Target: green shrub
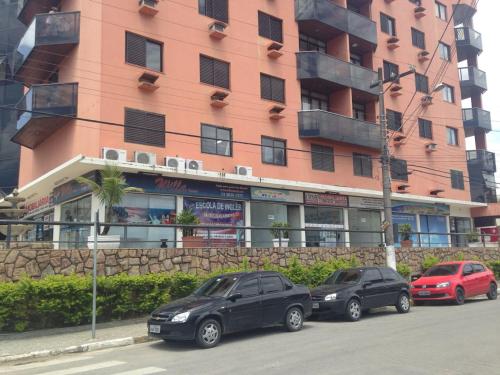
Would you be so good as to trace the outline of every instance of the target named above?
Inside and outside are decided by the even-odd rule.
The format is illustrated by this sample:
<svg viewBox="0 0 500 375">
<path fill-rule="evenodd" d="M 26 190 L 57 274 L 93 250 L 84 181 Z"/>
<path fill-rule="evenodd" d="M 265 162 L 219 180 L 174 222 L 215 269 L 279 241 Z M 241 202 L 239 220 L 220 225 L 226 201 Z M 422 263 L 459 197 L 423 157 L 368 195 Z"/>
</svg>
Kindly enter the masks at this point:
<svg viewBox="0 0 500 375">
<path fill-rule="evenodd" d="M 411 270 L 410 266 L 404 263 L 398 263 L 397 266 L 397 272 L 406 279 L 408 279 L 409 281 L 411 274 L 412 270 Z"/>
<path fill-rule="evenodd" d="M 431 255 L 426 255 L 422 263 L 422 268 L 424 272 L 436 264 L 439 263 L 439 258 L 435 256 Z"/>
<path fill-rule="evenodd" d="M 492 261 L 487 264 L 487 265 L 494 273 L 497 280 L 498 281 L 500 281 L 500 261 Z"/>
</svg>

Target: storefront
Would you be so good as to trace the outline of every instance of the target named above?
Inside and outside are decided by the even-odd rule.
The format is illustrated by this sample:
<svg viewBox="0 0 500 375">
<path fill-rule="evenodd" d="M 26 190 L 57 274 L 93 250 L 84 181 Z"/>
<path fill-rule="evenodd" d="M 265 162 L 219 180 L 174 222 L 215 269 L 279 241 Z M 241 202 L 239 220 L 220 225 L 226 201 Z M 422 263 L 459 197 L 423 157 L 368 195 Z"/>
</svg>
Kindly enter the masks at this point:
<svg viewBox="0 0 500 375">
<path fill-rule="evenodd" d="M 48 195 L 33 201 L 25 203 L 26 215 L 24 219 L 39 222 L 54 222 L 54 216 L 53 199 L 52 195 Z M 29 242 L 52 241 L 54 229 L 52 225 L 38 224 L 24 234 L 24 240 Z"/>
<path fill-rule="evenodd" d="M 463 217 L 450 217 L 450 232 L 452 233 L 451 238 L 453 247 L 462 247 L 467 246 L 469 242 L 469 238 L 468 234 L 472 232 L 472 227 L 471 218 Z"/>
<path fill-rule="evenodd" d="M 381 231 L 381 215 L 383 208 L 383 203 L 382 199 L 366 197 L 349 197 L 349 203 L 348 218 L 350 234 L 350 238 L 349 242 L 351 247 L 373 247 L 378 246 L 383 243 Z"/>
</svg>

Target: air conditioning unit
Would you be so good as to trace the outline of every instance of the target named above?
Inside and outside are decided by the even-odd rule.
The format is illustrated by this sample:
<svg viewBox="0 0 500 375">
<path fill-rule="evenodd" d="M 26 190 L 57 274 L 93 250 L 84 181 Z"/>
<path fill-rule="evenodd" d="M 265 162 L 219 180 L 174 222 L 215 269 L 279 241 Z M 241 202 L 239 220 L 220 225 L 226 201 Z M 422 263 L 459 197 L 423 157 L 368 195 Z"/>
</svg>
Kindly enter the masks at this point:
<svg viewBox="0 0 500 375">
<path fill-rule="evenodd" d="M 166 157 L 165 160 L 165 166 L 176 169 L 178 171 L 184 171 L 185 169 L 186 163 L 185 159 L 177 157 Z"/>
<path fill-rule="evenodd" d="M 153 153 L 143 152 L 136 151 L 134 155 L 134 159 L 136 163 L 148 165 L 155 165 L 156 163 L 156 154 Z"/>
<path fill-rule="evenodd" d="M 425 145 L 427 153 L 428 152 L 433 152 L 437 150 L 437 146 L 439 146 L 435 143 L 429 143 Z"/>
<path fill-rule="evenodd" d="M 225 38 L 227 35 L 226 30 L 227 26 L 228 25 L 222 22 L 216 21 L 209 25 L 209 36 L 215 39 L 220 39 L 218 40 Z"/>
<path fill-rule="evenodd" d="M 203 161 L 197 160 L 186 160 L 186 169 L 189 170 L 195 171 L 199 171 L 203 170 Z"/>
<path fill-rule="evenodd" d="M 103 158 L 103 159 L 107 160 L 116 161 L 126 162 L 127 160 L 127 154 L 126 150 L 118 149 L 107 148 L 103 148 L 102 152 Z"/>
<path fill-rule="evenodd" d="M 253 171 L 252 167 L 244 166 L 236 166 L 235 169 L 235 173 L 241 176 L 251 176 L 253 175 Z"/>
</svg>

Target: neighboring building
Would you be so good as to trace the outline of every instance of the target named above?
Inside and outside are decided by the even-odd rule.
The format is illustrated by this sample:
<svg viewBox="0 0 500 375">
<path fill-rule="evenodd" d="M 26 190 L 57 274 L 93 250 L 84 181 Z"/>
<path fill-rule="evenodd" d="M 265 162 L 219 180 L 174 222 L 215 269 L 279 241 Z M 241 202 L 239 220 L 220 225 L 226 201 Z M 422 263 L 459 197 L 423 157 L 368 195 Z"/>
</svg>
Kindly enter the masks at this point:
<svg viewBox="0 0 500 375">
<path fill-rule="evenodd" d="M 472 202 L 468 184 L 463 180 L 467 172 L 465 138 L 469 123 L 463 124 L 461 99 L 481 91 L 480 82 L 459 80 L 457 56 L 466 51 L 454 45 L 459 34 L 449 22 L 456 1 L 282 0 L 237 1 L 233 0 L 152 1 L 26 0 L 18 18 L 30 27 L 16 51 L 15 77 L 31 86 L 18 108 L 34 110 L 20 116 L 14 141 L 21 145 L 20 194 L 28 199 L 30 217 L 88 221 L 100 205 L 73 178 L 100 169 L 106 163 L 115 163 L 126 173 L 129 184 L 144 188 L 145 194 L 129 195 L 115 213 L 120 221 L 168 222 L 183 208 L 192 208 L 205 223 L 269 226 L 273 221 L 283 221 L 294 227 L 324 228 L 325 232 L 291 233 L 290 245 L 328 246 L 342 244 L 376 246 L 382 240 L 374 233 L 330 233 L 325 230 L 379 231 L 382 220 L 380 153 L 381 136 L 378 125 L 377 89 L 370 86 L 377 78 L 376 68 L 382 68 L 386 78 L 415 66 L 417 73 L 386 87 L 386 105 L 390 138 L 395 224 L 410 223 L 415 231 L 441 233 L 471 231 L 470 208 L 483 205 Z M 36 235 L 69 242 L 81 242 L 88 230 L 56 229 Z M 272 238 L 268 230 L 243 233 L 218 233 L 231 239 L 245 235 L 247 245 L 268 246 Z M 159 241 L 177 234 L 150 230 L 127 234 L 128 239 Z M 422 246 L 448 245 L 449 235 L 421 235 Z M 462 236 L 450 236 L 456 245 L 465 244 Z M 46 114 L 78 115 L 76 120 Z M 431 64 L 431 58 L 445 29 L 441 43 Z M 58 12 L 47 13 L 54 4 L 60 7 Z M 459 7 L 472 12 L 472 4 Z"/>
</svg>

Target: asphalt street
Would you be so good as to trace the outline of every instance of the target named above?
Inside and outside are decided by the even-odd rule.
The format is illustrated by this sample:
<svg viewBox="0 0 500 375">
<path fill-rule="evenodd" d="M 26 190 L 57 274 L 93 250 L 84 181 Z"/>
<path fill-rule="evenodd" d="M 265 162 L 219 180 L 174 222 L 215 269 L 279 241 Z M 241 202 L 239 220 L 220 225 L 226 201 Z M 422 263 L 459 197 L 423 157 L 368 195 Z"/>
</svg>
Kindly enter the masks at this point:
<svg viewBox="0 0 500 375">
<path fill-rule="evenodd" d="M 307 322 L 301 332 L 288 333 L 278 327 L 224 337 L 219 347 L 204 351 L 186 343 L 166 344 L 161 341 L 96 352 L 68 355 L 46 361 L 20 365 L 0 367 L 0 374 L 59 375 L 82 374 L 88 375 L 101 374 L 111 375 L 190 374 L 218 375 L 223 374 L 346 374 L 406 374 L 410 375 L 431 374 L 441 375 L 462 374 L 477 374 L 500 375 L 500 300 L 490 302 L 484 298 L 467 302 L 464 306 L 438 305 L 414 307 L 409 314 L 399 316 L 393 308 L 373 312 L 363 318 L 360 322 L 350 323 L 339 320 Z"/>
</svg>

